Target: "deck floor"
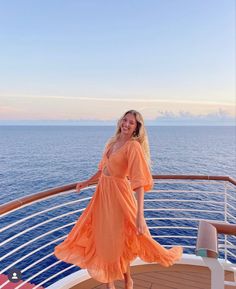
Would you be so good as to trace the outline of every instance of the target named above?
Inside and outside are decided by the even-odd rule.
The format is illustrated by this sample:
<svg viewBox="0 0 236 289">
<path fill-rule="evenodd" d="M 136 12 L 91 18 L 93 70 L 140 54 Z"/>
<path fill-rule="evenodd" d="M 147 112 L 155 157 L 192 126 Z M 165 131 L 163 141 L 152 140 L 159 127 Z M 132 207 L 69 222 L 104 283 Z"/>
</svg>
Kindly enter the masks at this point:
<svg viewBox="0 0 236 289">
<path fill-rule="evenodd" d="M 131 267 L 132 276 L 134 281 L 134 289 L 211 289 L 210 282 L 211 277 L 210 270 L 206 267 L 187 265 L 182 265 L 176 264 L 169 268 L 165 268 L 159 265 L 155 264 L 149 264 L 151 265 L 146 265 Z M 91 279 L 79 284 L 70 289 L 106 289 L 106 286 L 92 279 Z M 124 289 L 124 281 L 115 281 L 116 289 Z M 230 272 L 226 272 L 225 280 L 229 281 L 233 281 L 234 275 Z M 231 286 L 230 289 L 236 289 L 236 287 Z M 228 289 L 226 285 L 225 289 Z"/>
</svg>

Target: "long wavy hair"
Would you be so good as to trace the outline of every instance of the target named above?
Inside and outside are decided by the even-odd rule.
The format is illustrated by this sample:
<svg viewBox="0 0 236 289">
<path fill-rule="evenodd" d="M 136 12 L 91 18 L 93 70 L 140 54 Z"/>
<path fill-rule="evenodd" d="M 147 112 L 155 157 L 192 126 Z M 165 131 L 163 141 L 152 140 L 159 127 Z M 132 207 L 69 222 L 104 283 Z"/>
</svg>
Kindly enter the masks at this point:
<svg viewBox="0 0 236 289">
<path fill-rule="evenodd" d="M 117 141 L 121 133 L 121 122 L 124 117 L 128 114 L 132 114 L 135 117 L 137 124 L 136 130 L 134 132 L 131 139 L 138 141 L 140 143 L 144 153 L 144 155 L 149 166 L 151 166 L 150 153 L 150 151 L 148 137 L 144 124 L 144 120 L 142 116 L 138 111 L 134 110 L 129 110 L 124 113 L 122 117 L 118 120 L 115 135 L 108 140 L 107 145 L 108 146 L 112 145 L 113 143 Z"/>
</svg>

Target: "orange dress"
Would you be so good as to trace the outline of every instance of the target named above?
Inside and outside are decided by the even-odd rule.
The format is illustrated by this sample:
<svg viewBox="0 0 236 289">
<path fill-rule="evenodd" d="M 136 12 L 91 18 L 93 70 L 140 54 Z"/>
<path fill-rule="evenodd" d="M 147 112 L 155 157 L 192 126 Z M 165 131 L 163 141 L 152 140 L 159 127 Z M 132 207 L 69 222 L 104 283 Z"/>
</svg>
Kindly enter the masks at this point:
<svg viewBox="0 0 236 289">
<path fill-rule="evenodd" d="M 82 268 L 86 268 L 91 277 L 101 282 L 105 283 L 120 279 L 124 279 L 123 273 L 126 272 L 128 263 L 133 260 L 138 256 L 143 260 L 147 262 L 157 262 L 164 266 L 169 266 L 181 258 L 182 252 L 182 247 L 177 246 L 167 250 L 152 238 L 148 229 L 146 233 L 142 235 L 137 235 L 136 222 L 136 218 L 137 206 L 133 191 L 140 186 L 144 187 L 144 191 L 150 190 L 153 186 L 153 182 L 151 174 L 143 153 L 140 143 L 134 140 L 129 140 L 119 149 L 108 157 L 107 154 L 109 147 L 104 151 L 102 159 L 99 164 L 99 168 L 102 172 L 95 192 L 89 204 L 76 223 L 67 237 L 62 243 L 55 247 L 54 253 L 57 258 L 69 263 L 74 264 Z M 108 175 L 104 172 L 105 166 L 110 175 Z"/>
</svg>

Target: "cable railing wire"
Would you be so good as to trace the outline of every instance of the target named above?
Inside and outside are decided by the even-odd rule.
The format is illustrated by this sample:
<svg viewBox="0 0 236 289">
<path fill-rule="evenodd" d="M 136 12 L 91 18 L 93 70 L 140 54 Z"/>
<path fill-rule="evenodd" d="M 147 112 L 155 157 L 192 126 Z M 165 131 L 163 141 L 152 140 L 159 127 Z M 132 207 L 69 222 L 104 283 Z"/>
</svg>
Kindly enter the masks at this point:
<svg viewBox="0 0 236 289">
<path fill-rule="evenodd" d="M 149 225 L 149 229 L 152 230 L 152 237 L 156 239 L 162 239 L 161 244 L 168 248 L 178 244 L 169 244 L 168 239 L 174 240 L 181 239 L 182 244 L 185 249 L 195 249 L 194 243 L 183 243 L 183 239 L 196 241 L 196 236 L 191 234 L 191 230 L 197 233 L 197 222 L 201 220 L 216 221 L 209 214 L 217 215 L 217 219 L 227 222 L 230 220 L 236 220 L 234 213 L 236 210 L 235 204 L 228 200 L 236 201 L 236 197 L 232 196 L 235 192 L 235 185 L 225 181 L 219 182 L 214 180 L 196 181 L 191 180 L 185 181 L 180 181 L 175 179 L 170 181 L 155 180 L 155 187 L 159 185 L 168 184 L 172 185 L 176 183 L 179 185 L 194 183 L 194 185 L 216 184 L 224 187 L 224 201 L 217 199 L 196 200 L 186 199 L 177 199 L 175 195 L 180 193 L 197 194 L 197 192 L 209 196 L 222 196 L 222 192 L 218 191 L 206 191 L 205 186 L 203 190 L 165 189 L 154 189 L 145 195 L 145 204 L 157 204 L 162 207 L 155 208 L 145 207 L 146 222 L 152 221 L 157 223 Z M 64 234 L 49 242 L 46 239 L 49 235 L 54 236 L 63 229 L 69 232 L 69 228 L 75 224 L 76 220 L 72 222 L 57 226 L 54 229 L 49 226 L 49 230 L 41 234 L 28 241 L 24 240 L 24 235 L 41 226 L 46 225 L 54 221 L 64 222 L 67 217 L 76 214 L 81 214 L 86 207 L 64 213 L 59 212 L 59 215 L 33 225 L 6 239 L 0 244 L 3 247 L 9 243 L 21 239 L 23 243 L 1 256 L 0 260 L 7 264 L 7 259 L 24 248 L 29 248 L 35 242 L 45 239 L 46 244 L 41 245 L 37 248 L 27 252 L 17 260 L 12 263 L 4 266 L 0 273 L 4 273 L 12 267 L 27 260 L 27 258 L 37 255 L 36 252 L 44 251 L 48 247 L 66 238 L 67 234 Z M 28 216 L 24 217 L 9 224 L 0 229 L 0 232 L 5 232 L 17 226 L 22 225 L 27 221 L 35 219 L 42 215 L 67 206 L 80 204 L 84 201 L 89 201 L 91 196 L 83 197 L 83 191 L 80 192 L 78 200 L 74 200 L 35 212 Z M 34 288 L 37 288 L 44 284 L 53 280 L 64 273 L 75 267 L 74 265 L 67 267 L 59 272 L 52 272 L 52 275 L 43 280 L 43 273 L 53 267 L 63 262 L 55 260 L 48 266 L 26 278 L 24 284 L 40 276 L 40 280 Z M 228 238 L 219 239 L 219 250 L 224 252 L 224 255 L 236 258 L 236 254 L 232 252 L 236 247 Z M 26 265 L 22 270 L 22 272 L 28 271 L 43 261 L 53 256 L 52 252 L 36 260 L 31 261 L 31 265 Z M 150 213 L 172 212 L 175 211 L 181 215 L 172 217 L 168 215 L 164 216 L 156 216 L 148 217 Z M 26 204 L 0 215 L 0 217 L 4 217 L 31 205 Z M 212 209 L 196 208 L 196 205 L 214 205 L 219 206 L 223 209 Z M 167 202 L 174 205 L 179 204 L 176 208 L 163 206 Z M 71 188 L 69 191 L 60 193 L 60 195 L 65 194 L 76 193 Z M 162 197 L 157 198 L 159 193 L 168 194 L 168 198 Z M 57 194 L 52 196 L 48 196 L 42 199 L 44 201 L 57 196 Z M 161 221 L 169 222 L 168 225 L 157 224 Z M 180 234 L 181 231 L 188 230 L 190 235 L 186 234 Z M 155 199 L 149 198 L 150 194 L 157 194 Z M 182 213 L 190 213 L 189 217 L 185 215 L 181 216 Z M 202 214 L 196 218 L 193 213 Z M 34 204 L 41 201 L 41 200 L 36 200 L 31 203 Z M 180 220 L 184 225 L 175 224 Z M 189 204 L 194 207 L 189 208 L 184 206 Z M 16 289 L 23 287 L 22 282 Z M 179 229 L 178 235 L 174 233 Z M 229 188 L 234 192 L 228 192 Z M 162 235 L 160 230 L 164 230 Z M 95 188 L 93 186 L 88 188 Z M 159 232 L 157 235 L 155 231 Z M 171 234 L 165 233 L 170 232 Z"/>
</svg>

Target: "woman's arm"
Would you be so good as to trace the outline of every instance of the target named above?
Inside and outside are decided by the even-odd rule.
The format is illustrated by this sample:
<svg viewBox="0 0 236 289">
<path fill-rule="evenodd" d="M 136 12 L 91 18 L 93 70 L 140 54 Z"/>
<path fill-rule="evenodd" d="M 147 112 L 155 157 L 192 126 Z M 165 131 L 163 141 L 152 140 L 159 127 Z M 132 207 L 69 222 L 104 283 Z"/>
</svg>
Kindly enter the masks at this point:
<svg viewBox="0 0 236 289">
<path fill-rule="evenodd" d="M 144 215 L 143 209 L 144 207 L 144 191 L 143 187 L 138 187 L 140 188 L 135 189 L 137 202 L 138 207 L 137 210 L 137 215 L 141 215 L 140 216 Z"/>
<path fill-rule="evenodd" d="M 146 224 L 144 216 L 144 188 L 142 187 L 138 187 L 140 188 L 135 189 L 137 202 L 137 213 L 136 220 L 137 234 L 144 234 L 146 230 L 147 225 Z"/>
<path fill-rule="evenodd" d="M 86 181 L 87 182 L 87 186 L 94 183 L 94 182 L 98 182 L 99 179 L 101 175 L 101 170 L 98 170 L 93 176 Z"/>
<path fill-rule="evenodd" d="M 79 192 L 80 192 L 81 189 L 86 187 L 93 183 L 98 182 L 99 178 L 101 175 L 101 170 L 98 170 L 92 177 L 85 181 L 77 183 L 76 189 L 78 193 Z"/>
</svg>

